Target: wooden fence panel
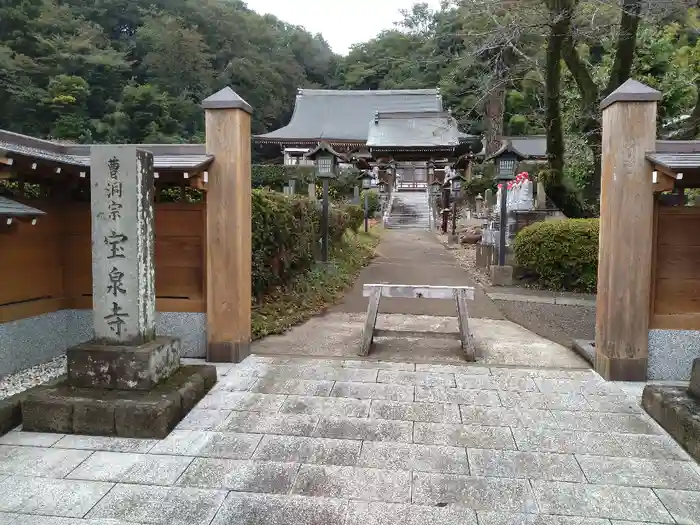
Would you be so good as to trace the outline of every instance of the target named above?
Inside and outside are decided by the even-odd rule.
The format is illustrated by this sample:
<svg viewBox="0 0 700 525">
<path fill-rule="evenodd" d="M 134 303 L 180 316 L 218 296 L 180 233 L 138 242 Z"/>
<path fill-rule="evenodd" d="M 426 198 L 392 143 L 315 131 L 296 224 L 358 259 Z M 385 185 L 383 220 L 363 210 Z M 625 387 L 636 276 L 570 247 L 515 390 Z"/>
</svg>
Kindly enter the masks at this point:
<svg viewBox="0 0 700 525">
<path fill-rule="evenodd" d="M 700 207 L 667 207 L 659 206 L 657 210 L 656 240 L 652 315 L 650 327 L 672 329 L 700 329 L 700 234 Z"/>
<path fill-rule="evenodd" d="M 66 308 L 92 308 L 92 281 L 90 203 L 71 203 L 62 208 L 32 201 L 32 205 L 46 211 L 47 215 L 39 220 L 36 226 L 21 223 L 15 232 L 0 236 L 0 252 L 3 258 L 4 271 L 0 273 L 0 323 Z M 155 222 L 155 261 L 157 310 L 162 311 L 202 312 L 206 310 L 205 253 L 206 231 L 205 204 L 162 203 L 156 205 Z"/>
</svg>

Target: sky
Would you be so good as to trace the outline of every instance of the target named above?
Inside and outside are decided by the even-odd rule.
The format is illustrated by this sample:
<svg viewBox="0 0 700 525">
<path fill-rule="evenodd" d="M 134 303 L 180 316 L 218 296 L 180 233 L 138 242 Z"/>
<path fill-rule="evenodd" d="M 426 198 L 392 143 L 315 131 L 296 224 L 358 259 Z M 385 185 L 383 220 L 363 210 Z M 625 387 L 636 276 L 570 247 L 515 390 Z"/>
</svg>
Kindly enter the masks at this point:
<svg viewBox="0 0 700 525">
<path fill-rule="evenodd" d="M 393 23 L 401 18 L 398 10 L 410 8 L 416 0 L 245 0 L 249 8 L 261 14 L 269 13 L 286 22 L 303 26 L 312 34 L 321 33 L 334 52 L 345 55 L 352 44 L 370 40 L 383 30 L 394 28 Z M 440 0 L 424 0 L 434 9 L 439 8 Z"/>
</svg>

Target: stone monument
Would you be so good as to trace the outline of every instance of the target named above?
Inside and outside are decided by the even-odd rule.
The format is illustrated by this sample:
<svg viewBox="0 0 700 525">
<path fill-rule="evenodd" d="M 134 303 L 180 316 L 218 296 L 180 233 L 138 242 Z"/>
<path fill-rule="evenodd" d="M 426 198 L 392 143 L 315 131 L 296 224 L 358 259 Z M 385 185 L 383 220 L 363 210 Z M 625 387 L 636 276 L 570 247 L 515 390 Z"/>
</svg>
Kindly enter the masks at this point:
<svg viewBox="0 0 700 525">
<path fill-rule="evenodd" d="M 23 430 L 108 435 L 127 437 L 165 437 L 177 423 L 216 382 L 216 369 L 212 366 L 180 367 L 180 341 L 175 338 L 156 336 L 155 322 L 154 207 L 153 154 L 128 146 L 92 146 L 91 151 L 91 191 L 93 322 L 94 339 L 67 350 L 68 375 L 64 382 L 37 391 L 22 402 Z"/>
<path fill-rule="evenodd" d="M 642 406 L 675 440 L 683 446 L 696 461 L 700 461 L 700 358 L 694 360 L 689 387 L 685 388 L 677 386 L 657 385 L 647 385 L 643 391 Z"/>
</svg>

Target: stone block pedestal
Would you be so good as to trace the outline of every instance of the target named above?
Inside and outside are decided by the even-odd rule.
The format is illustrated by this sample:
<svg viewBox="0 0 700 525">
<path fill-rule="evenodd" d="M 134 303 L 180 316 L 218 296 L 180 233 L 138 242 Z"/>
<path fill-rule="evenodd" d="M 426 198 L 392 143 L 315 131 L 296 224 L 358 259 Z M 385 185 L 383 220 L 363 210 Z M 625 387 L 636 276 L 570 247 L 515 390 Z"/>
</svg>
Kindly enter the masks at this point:
<svg viewBox="0 0 700 525">
<path fill-rule="evenodd" d="M 493 265 L 490 268 L 490 275 L 491 281 L 493 286 L 512 286 L 513 282 L 513 267 L 508 265 L 503 266 Z"/>
<path fill-rule="evenodd" d="M 150 390 L 163 380 L 171 376 L 180 367 L 180 339 L 165 337 L 158 337 L 151 342 L 136 346 L 118 345 L 107 345 L 94 342 L 87 342 L 67 350 L 68 383 L 74 387 L 130 390 Z"/>
<path fill-rule="evenodd" d="M 690 385 L 689 389 L 690 393 L 696 397 L 700 400 L 700 358 L 694 360 L 691 376 Z"/>
<path fill-rule="evenodd" d="M 689 389 L 671 386 L 651 385 L 646 386 L 643 393 L 642 402 L 643 408 L 697 461 L 700 461 L 700 359 L 695 359 Z"/>
<path fill-rule="evenodd" d="M 21 402 L 23 430 L 37 432 L 70 433 L 91 435 L 163 439 L 177 424 L 216 383 L 216 369 L 213 365 L 182 366 L 167 379 L 148 391 L 132 390 L 114 390 L 74 387 L 68 381 L 37 389 Z"/>
</svg>

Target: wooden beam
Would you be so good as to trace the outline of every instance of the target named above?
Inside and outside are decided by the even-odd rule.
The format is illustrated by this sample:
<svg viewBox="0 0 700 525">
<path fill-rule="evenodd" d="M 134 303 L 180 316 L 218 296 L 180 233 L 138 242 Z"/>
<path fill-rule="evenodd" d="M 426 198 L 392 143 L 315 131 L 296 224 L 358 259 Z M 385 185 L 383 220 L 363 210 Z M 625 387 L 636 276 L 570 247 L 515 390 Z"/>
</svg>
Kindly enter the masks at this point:
<svg viewBox="0 0 700 525">
<path fill-rule="evenodd" d="M 655 169 L 652 173 L 652 177 L 653 191 L 657 193 L 673 190 L 675 188 L 676 178 L 663 171 L 659 169 Z"/>
<path fill-rule="evenodd" d="M 394 298 L 414 298 L 454 300 L 454 293 L 457 291 L 464 291 L 468 300 L 474 300 L 474 288 L 465 286 L 414 285 L 388 284 L 365 284 L 363 287 L 363 297 L 371 297 L 376 289 L 381 291 L 381 297 Z"/>
<path fill-rule="evenodd" d="M 216 157 L 208 169 L 207 218 L 207 265 L 207 360 L 217 362 L 239 362 L 249 354 L 251 337 L 252 258 L 251 191 L 251 107 L 228 87 L 205 100 L 206 152 Z"/>
<path fill-rule="evenodd" d="M 599 257 L 596 320 L 596 371 L 608 380 L 645 381 L 647 372 L 649 315 L 651 298 L 654 233 L 654 197 L 653 168 L 646 158 L 646 152 L 655 149 L 657 104 L 662 94 L 630 80 L 603 101 L 602 126 L 602 175 L 600 211 Z"/>
<path fill-rule="evenodd" d="M 0 159 L 0 164 L 3 165 L 8 166 L 12 166 L 14 163 L 14 159 L 5 156 L 1 156 Z"/>
</svg>

